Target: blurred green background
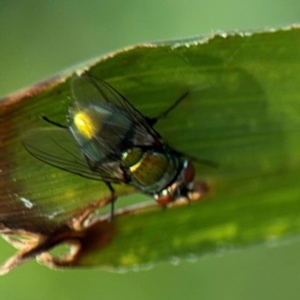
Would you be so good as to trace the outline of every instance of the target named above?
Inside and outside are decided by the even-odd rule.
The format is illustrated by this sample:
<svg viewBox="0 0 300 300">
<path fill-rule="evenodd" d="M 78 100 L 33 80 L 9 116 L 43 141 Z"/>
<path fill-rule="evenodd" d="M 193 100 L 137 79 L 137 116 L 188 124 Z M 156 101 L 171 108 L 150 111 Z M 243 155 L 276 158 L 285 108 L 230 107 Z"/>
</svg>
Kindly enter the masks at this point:
<svg viewBox="0 0 300 300">
<path fill-rule="evenodd" d="M 72 1 L 28 0 L 18 1 L 0 0 L 0 95 L 3 96 L 39 81 L 80 62 L 102 55 L 123 47 L 143 42 L 174 39 L 215 32 L 220 29 L 224 31 L 279 27 L 300 21 L 300 2 L 295 0 L 255 0 L 251 1 L 191 0 L 154 0 L 150 1 L 132 0 Z M 237 251 L 227 252 L 200 258 L 192 263 L 183 261 L 174 267 L 170 261 L 155 266 L 152 270 L 145 272 L 129 272 L 125 274 L 109 273 L 98 269 L 88 270 L 52 271 L 33 262 L 28 263 L 0 279 L 0 299 L 65 299 L 170 299 L 220 299 L 224 300 L 273 299 L 299 299 L 300 289 L 300 240 L 292 243 L 268 244 Z M 0 262 L 4 260 L 15 251 L 1 239 L 0 244 Z"/>
</svg>

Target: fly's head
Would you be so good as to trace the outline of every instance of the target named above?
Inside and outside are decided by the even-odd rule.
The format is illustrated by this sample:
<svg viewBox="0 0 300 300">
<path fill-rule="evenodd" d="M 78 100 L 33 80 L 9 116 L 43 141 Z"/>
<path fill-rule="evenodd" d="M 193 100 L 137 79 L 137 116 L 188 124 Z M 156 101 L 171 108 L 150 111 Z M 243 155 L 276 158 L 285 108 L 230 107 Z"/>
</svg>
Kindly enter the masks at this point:
<svg viewBox="0 0 300 300">
<path fill-rule="evenodd" d="M 178 175 L 175 181 L 169 186 L 164 189 L 160 192 L 154 195 L 154 197 L 157 203 L 163 206 L 165 206 L 182 198 L 188 201 L 197 199 L 201 196 L 201 192 L 194 190 L 194 186 L 195 168 L 192 163 L 187 160 L 186 159 L 183 163 L 182 169 Z"/>
</svg>

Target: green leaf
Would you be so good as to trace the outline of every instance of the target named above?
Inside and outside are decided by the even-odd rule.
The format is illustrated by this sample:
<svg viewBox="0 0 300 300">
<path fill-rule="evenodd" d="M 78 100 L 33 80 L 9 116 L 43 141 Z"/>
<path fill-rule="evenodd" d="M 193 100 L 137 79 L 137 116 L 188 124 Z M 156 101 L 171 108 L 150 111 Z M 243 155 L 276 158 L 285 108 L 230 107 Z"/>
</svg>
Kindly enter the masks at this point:
<svg viewBox="0 0 300 300">
<path fill-rule="evenodd" d="M 161 121 L 155 128 L 171 146 L 189 155 L 218 162 L 219 168 L 211 168 L 195 163 L 197 170 L 197 180 L 208 185 L 209 190 L 202 200 L 164 210 L 152 202 L 145 204 L 146 196 L 135 195 L 137 202 L 142 203 L 141 207 L 130 207 L 119 211 L 111 224 L 101 208 L 98 215 L 104 216 L 89 227 L 78 232 L 69 223 L 93 205 L 95 201 L 103 199 L 103 205 L 109 202 L 107 189 L 103 183 L 84 179 L 51 167 L 36 160 L 27 153 L 21 143 L 21 135 L 29 129 L 49 125 L 38 118 L 42 113 L 52 120 L 64 123 L 70 99 L 69 79 L 72 72 L 54 78 L 32 88 L 2 100 L 0 108 L 0 221 L 4 234 L 33 232 L 39 241 L 46 237 L 47 243 L 43 242 L 29 253 L 25 251 L 19 258 L 18 263 L 38 254 L 41 261 L 53 266 L 75 266 L 132 267 L 169 259 L 173 257 L 217 252 L 224 249 L 242 247 L 297 234 L 300 230 L 300 189 L 298 184 L 300 177 L 300 149 L 299 110 L 300 86 L 298 80 L 300 68 L 300 29 L 295 27 L 284 30 L 250 33 L 218 34 L 210 37 L 138 46 L 115 53 L 103 58 L 87 67 L 91 75 L 105 80 L 123 95 L 139 110 L 147 116 L 154 117 L 167 108 L 184 92 L 188 91 L 189 95 L 169 116 Z M 81 250 L 68 260 L 56 260 L 47 254 L 41 254 L 56 245 L 72 239 L 81 244 Z M 125 186 L 118 186 L 119 195 L 133 192 Z M 119 204 L 126 201 L 120 197 Z"/>
</svg>

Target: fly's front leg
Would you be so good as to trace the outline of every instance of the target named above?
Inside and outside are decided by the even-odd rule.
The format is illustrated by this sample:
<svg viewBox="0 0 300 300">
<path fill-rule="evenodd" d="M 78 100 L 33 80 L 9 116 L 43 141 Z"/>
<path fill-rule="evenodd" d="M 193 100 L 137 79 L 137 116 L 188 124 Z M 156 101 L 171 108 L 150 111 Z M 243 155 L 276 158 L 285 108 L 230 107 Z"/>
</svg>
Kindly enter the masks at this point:
<svg viewBox="0 0 300 300">
<path fill-rule="evenodd" d="M 186 91 L 168 108 L 157 116 L 158 117 L 153 118 L 145 117 L 147 121 L 150 126 L 154 126 L 160 119 L 167 117 L 168 114 L 183 100 L 188 96 L 189 92 L 190 91 Z"/>
</svg>

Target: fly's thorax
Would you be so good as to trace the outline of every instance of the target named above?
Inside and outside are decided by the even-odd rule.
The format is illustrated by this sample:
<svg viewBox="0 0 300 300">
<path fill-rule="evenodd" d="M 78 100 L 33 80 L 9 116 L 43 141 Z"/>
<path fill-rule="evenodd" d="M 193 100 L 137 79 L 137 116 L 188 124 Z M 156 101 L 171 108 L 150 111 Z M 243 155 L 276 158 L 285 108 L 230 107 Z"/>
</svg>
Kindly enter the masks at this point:
<svg viewBox="0 0 300 300">
<path fill-rule="evenodd" d="M 178 172 L 177 178 L 167 187 L 159 192 L 155 194 L 155 199 L 160 205 L 165 206 L 172 202 L 176 201 L 177 199 L 184 198 L 188 200 L 192 199 L 192 194 L 194 186 L 195 168 L 191 162 L 186 160 L 182 163 L 180 172 Z"/>
<path fill-rule="evenodd" d="M 123 115 L 115 112 L 111 106 L 88 103 L 85 106 L 76 104 L 69 109 L 69 128 L 79 146 L 86 156 L 92 160 L 97 162 L 106 157 L 113 149 L 117 149 L 122 142 L 124 138 L 131 129 L 132 122 Z M 111 144 L 111 148 L 107 146 Z"/>
<path fill-rule="evenodd" d="M 122 165 L 127 172 L 131 180 L 131 184 L 146 193 L 153 195 L 168 186 L 174 179 L 178 171 L 178 167 L 180 166 L 180 158 L 167 151 L 163 152 L 159 152 L 154 150 L 144 150 L 138 147 L 135 147 L 124 152 L 122 156 Z"/>
</svg>

